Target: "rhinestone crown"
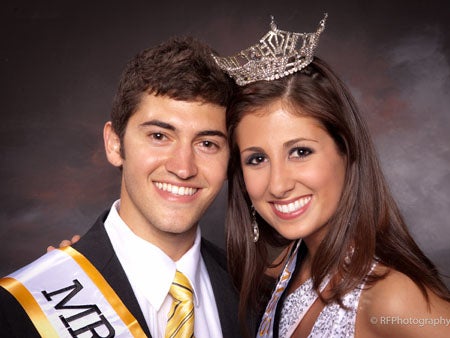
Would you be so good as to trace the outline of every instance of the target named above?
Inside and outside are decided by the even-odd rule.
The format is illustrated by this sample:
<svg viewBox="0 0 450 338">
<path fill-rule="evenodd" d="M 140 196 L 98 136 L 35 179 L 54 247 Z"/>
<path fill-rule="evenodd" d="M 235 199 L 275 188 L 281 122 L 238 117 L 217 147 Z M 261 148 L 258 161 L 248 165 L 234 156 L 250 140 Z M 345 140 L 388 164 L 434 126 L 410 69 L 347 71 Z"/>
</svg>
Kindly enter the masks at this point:
<svg viewBox="0 0 450 338">
<path fill-rule="evenodd" d="M 237 84 L 241 86 L 261 80 L 271 80 L 278 79 L 298 71 L 304 68 L 312 62 L 320 35 L 325 30 L 325 23 L 328 16 L 326 12 L 323 19 L 320 22 L 317 31 L 312 33 L 298 33 L 279 30 L 275 24 L 273 16 L 271 16 L 270 30 L 260 39 L 259 43 L 241 51 L 235 55 L 227 57 L 221 57 L 213 55 L 214 59 L 220 68 L 235 80 Z"/>
</svg>

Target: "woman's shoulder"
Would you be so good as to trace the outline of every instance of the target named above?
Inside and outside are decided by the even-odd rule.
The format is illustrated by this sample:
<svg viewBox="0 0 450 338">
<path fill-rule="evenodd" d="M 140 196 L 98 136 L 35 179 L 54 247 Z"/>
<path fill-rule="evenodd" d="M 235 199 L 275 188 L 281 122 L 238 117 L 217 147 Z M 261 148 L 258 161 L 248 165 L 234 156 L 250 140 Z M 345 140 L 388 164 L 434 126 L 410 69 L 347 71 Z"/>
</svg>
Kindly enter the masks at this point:
<svg viewBox="0 0 450 338">
<path fill-rule="evenodd" d="M 417 284 L 409 277 L 403 273 L 380 264 L 376 268 L 374 272 L 381 275 L 386 274 L 384 278 L 374 283 L 374 285 L 363 291 L 362 296 L 367 302 L 366 306 L 375 313 L 381 314 L 385 313 L 388 314 L 415 313 L 432 313 L 445 310 L 450 311 L 450 303 L 445 301 L 438 297 L 430 290 L 426 289 L 429 300 L 429 302 Z"/>
<path fill-rule="evenodd" d="M 379 264 L 374 271 L 378 274 L 387 274 L 384 278 L 376 282 L 370 287 L 363 290 L 358 309 L 356 328 L 365 337 L 423 337 L 431 334 L 436 337 L 450 337 L 450 303 L 438 297 L 431 291 L 426 289 L 429 301 L 428 302 L 422 291 L 413 280 L 403 273 Z"/>
</svg>

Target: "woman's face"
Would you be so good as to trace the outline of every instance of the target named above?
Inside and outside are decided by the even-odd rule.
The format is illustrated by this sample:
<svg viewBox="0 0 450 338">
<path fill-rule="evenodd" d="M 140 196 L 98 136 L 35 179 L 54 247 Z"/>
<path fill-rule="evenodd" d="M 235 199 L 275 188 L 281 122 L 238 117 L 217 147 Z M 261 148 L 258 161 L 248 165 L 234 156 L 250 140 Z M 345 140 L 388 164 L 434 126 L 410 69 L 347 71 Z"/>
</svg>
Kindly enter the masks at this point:
<svg viewBox="0 0 450 338">
<path fill-rule="evenodd" d="M 327 222 L 336 210 L 343 190 L 346 169 L 344 156 L 340 154 L 334 141 L 315 118 L 291 114 L 278 100 L 270 105 L 246 115 L 239 124 L 236 130 L 236 138 L 240 151 L 242 166 L 246 188 L 253 204 L 258 213 L 285 238 L 292 239 L 303 238 L 307 245 L 318 245 L 327 231 Z"/>
</svg>

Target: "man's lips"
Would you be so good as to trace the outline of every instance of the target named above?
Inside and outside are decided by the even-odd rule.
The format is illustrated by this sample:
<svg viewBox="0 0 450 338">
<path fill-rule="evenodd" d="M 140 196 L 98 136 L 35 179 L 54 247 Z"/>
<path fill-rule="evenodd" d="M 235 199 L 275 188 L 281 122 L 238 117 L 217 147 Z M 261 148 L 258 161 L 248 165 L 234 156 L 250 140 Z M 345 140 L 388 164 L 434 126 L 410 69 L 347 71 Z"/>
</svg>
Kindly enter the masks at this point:
<svg viewBox="0 0 450 338">
<path fill-rule="evenodd" d="M 195 193 L 200 189 L 191 187 L 172 184 L 171 183 L 159 182 L 154 182 L 155 186 L 160 190 L 171 193 L 172 194 L 180 196 L 191 196 L 195 194 Z"/>
</svg>

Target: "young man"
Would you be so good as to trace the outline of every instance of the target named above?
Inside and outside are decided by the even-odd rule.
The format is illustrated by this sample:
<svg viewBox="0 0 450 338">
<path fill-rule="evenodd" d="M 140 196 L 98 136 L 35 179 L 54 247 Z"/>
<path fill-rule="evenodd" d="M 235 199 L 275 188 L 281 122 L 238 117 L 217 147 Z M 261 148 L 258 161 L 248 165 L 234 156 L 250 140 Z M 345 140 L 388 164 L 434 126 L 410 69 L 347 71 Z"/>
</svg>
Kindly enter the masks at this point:
<svg viewBox="0 0 450 338">
<path fill-rule="evenodd" d="M 110 121 L 105 124 L 103 136 L 108 161 L 122 171 L 120 200 L 116 201 L 109 211 L 100 216 L 92 228 L 71 248 L 52 251 L 35 262 L 0 281 L 0 335 L 7 337 L 85 337 L 165 337 L 184 300 L 172 293 L 173 278 L 182 274 L 183 282 L 175 280 L 178 287 L 189 290 L 191 308 L 189 318 L 181 318 L 173 330 L 173 336 L 185 329 L 197 337 L 238 337 L 237 312 L 238 298 L 227 274 L 225 258 L 222 252 L 201 237 L 198 221 L 220 190 L 225 179 L 229 155 L 225 121 L 225 110 L 234 88 L 231 80 L 218 69 L 211 57 L 211 50 L 196 40 L 187 38 L 172 40 L 142 52 L 129 62 L 122 76 L 114 102 Z"/>
</svg>

